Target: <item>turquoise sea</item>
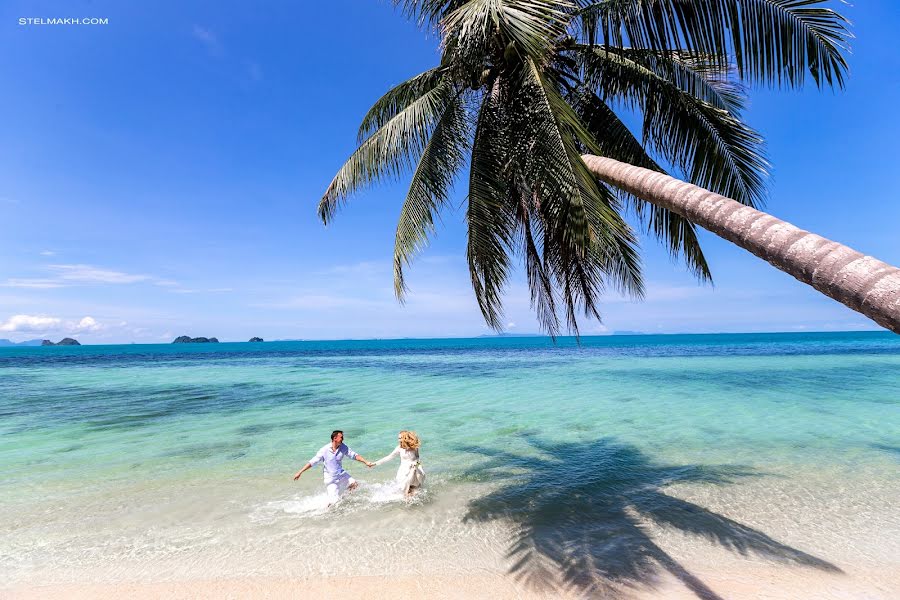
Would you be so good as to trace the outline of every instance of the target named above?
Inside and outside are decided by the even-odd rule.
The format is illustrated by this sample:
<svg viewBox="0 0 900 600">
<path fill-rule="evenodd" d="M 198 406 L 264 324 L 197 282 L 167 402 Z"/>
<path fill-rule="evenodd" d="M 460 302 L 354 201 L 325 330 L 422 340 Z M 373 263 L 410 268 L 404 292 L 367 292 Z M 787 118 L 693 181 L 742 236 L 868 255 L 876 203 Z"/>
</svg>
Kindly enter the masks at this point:
<svg viewBox="0 0 900 600">
<path fill-rule="evenodd" d="M 886 332 L 846 333 L 605 336 L 573 339 L 513 338 L 0 348 L 0 588 L 39 582 L 152 581 L 221 576 L 299 576 L 442 573 L 494 570 L 536 585 L 561 585 L 588 595 L 611 586 L 652 585 L 659 576 L 711 565 L 736 572 L 753 566 L 860 581 L 871 597 L 892 597 L 891 579 L 900 569 L 900 337 Z M 357 462 L 346 466 L 364 485 L 332 509 L 326 509 L 319 468 L 295 482 L 290 477 L 322 446 L 333 429 L 344 429 L 348 445 L 372 461 L 391 451 L 399 429 L 414 429 L 421 437 L 427 489 L 408 503 L 390 485 L 397 463 L 369 470 Z"/>
</svg>

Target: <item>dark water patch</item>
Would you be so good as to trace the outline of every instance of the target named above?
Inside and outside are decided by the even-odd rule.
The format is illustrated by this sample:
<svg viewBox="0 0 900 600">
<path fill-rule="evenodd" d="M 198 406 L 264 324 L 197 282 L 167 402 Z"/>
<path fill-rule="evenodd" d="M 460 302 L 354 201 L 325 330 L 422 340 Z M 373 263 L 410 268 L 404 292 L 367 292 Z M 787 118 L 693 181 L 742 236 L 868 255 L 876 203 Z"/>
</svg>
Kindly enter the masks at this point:
<svg viewBox="0 0 900 600">
<path fill-rule="evenodd" d="M 635 396 L 623 396 L 615 398 L 614 397 L 613 401 L 619 403 L 629 403 L 640 400 L 639 399 L 639 398 Z"/>
<path fill-rule="evenodd" d="M 320 392 L 314 389 L 307 387 L 302 387 L 292 386 L 291 389 L 286 389 L 270 392 L 266 397 L 276 404 L 283 404 L 293 402 L 301 402 L 307 399 L 316 397 Z"/>
<path fill-rule="evenodd" d="M 494 431 L 492 435 L 499 436 L 504 436 L 517 435 L 522 434 L 530 430 L 527 426 L 513 425 L 508 425 L 499 428 Z"/>
<path fill-rule="evenodd" d="M 315 408 L 336 406 L 348 404 L 351 402 L 344 398 L 336 396 L 324 396 L 318 395 L 308 398 L 304 398 L 299 404 L 305 407 L 311 407 Z"/>
<path fill-rule="evenodd" d="M 168 450 L 158 455 L 161 458 L 187 458 L 199 460 L 220 456 L 224 456 L 227 458 L 250 447 L 251 443 L 244 441 L 232 441 L 230 442 L 220 442 L 193 444 L 179 447 Z"/>
<path fill-rule="evenodd" d="M 157 412 L 151 412 L 147 413 L 118 415 L 107 418 L 89 420 L 85 422 L 87 429 L 94 431 L 105 431 L 128 430 L 146 427 L 153 423 L 157 419 L 165 416 L 169 413 Z"/>
<path fill-rule="evenodd" d="M 708 435 L 712 439 L 721 439 L 721 436 L 727 432 L 722 429 L 717 427 L 705 426 L 699 426 L 698 429 L 703 433 Z"/>
<path fill-rule="evenodd" d="M 851 393 L 859 389 L 862 378 L 868 377 L 876 381 L 896 380 L 895 371 L 882 365 L 863 364 L 850 367 L 830 367 L 826 369 L 798 369 L 793 366 L 738 369 L 724 365 L 717 366 L 715 370 L 691 369 L 680 370 L 645 368 L 630 369 L 623 372 L 609 372 L 607 376 L 639 381 L 649 385 L 669 386 L 676 389 L 683 386 L 692 390 L 711 389 L 718 392 L 730 390 L 742 394 L 755 390 L 784 391 L 783 402 L 792 402 L 799 391 L 827 390 L 831 393 L 841 391 Z M 882 400 L 895 404 L 896 398 L 890 397 Z M 876 398 L 867 401 L 881 401 Z"/>
<path fill-rule="evenodd" d="M 304 430 L 309 428 L 317 424 L 317 422 L 312 420 L 302 419 L 296 419 L 277 425 L 278 429 L 287 430 Z"/>
<path fill-rule="evenodd" d="M 900 446 L 895 446 L 886 444 L 874 443 L 876 444 L 871 444 L 871 448 L 891 455 L 900 460 Z"/>
<path fill-rule="evenodd" d="M 570 426 L 571 429 L 578 432 L 583 432 L 596 431 L 598 424 L 587 422 L 580 421 Z"/>
<path fill-rule="evenodd" d="M 317 358 L 306 361 L 308 367 L 317 369 L 338 370 L 349 368 L 390 373 L 405 373 L 417 376 L 431 376 L 476 379 L 497 377 L 506 370 L 523 367 L 520 362 L 499 363 L 495 361 L 486 362 L 477 360 L 477 357 L 469 357 L 464 361 L 447 361 L 429 360 L 419 361 L 399 360 L 395 361 L 379 360 L 371 360 L 363 356 L 354 356 L 346 358 Z M 530 368 L 538 368 L 547 365 L 540 363 L 532 363 Z"/>
<path fill-rule="evenodd" d="M 237 433 L 240 435 L 252 436 L 267 433 L 277 428 L 277 426 L 273 424 L 254 424 L 243 426 L 237 429 Z"/>
<path fill-rule="evenodd" d="M 765 533 L 667 493 L 665 488 L 675 483 L 726 485 L 756 473 L 739 466 L 669 465 L 655 461 L 633 446 L 605 438 L 585 443 L 550 443 L 531 435 L 523 455 L 496 446 L 459 448 L 485 459 L 474 471 L 503 484 L 496 490 L 471 502 L 464 520 L 480 522 L 501 521 L 513 525 L 514 533 L 507 550 L 511 574 L 525 584 L 549 595 L 571 589 L 586 597 L 617 597 L 636 586 L 656 587 L 666 571 L 678 579 L 701 599 L 718 600 L 722 597 L 655 543 L 644 526 L 645 520 L 702 539 L 742 556 L 754 555 L 786 564 L 803 566 L 833 573 L 842 572 L 836 565 L 780 542 Z"/>
<path fill-rule="evenodd" d="M 163 420 L 194 416 L 237 413 L 256 406 L 296 404 L 304 408 L 331 407 L 350 403 L 346 398 L 298 386 L 287 389 L 273 389 L 254 383 L 245 385 L 178 385 L 154 389 L 130 389 L 125 386 L 107 389 L 87 389 L 68 386 L 61 393 L 48 396 L 44 390 L 37 390 L 4 407 L 10 417 L 23 417 L 25 421 L 6 433 L 19 433 L 34 429 L 58 427 L 66 423 L 79 423 L 91 430 L 125 430 L 151 426 Z"/>
<path fill-rule="evenodd" d="M 64 453 L 68 453 L 76 451 L 81 449 L 86 446 L 83 444 L 74 444 L 61 449 L 57 452 Z"/>
</svg>

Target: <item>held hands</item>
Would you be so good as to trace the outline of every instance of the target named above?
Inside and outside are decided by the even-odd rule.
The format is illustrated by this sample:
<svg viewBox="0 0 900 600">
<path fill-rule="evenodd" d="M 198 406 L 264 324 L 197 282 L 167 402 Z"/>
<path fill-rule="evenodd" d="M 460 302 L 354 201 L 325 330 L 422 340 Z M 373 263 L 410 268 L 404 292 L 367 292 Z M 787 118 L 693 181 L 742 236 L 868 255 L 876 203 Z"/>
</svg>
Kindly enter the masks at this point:
<svg viewBox="0 0 900 600">
<path fill-rule="evenodd" d="M 368 468 L 372 468 L 376 466 L 377 465 L 373 462 L 366 461 L 365 463 Z"/>
</svg>

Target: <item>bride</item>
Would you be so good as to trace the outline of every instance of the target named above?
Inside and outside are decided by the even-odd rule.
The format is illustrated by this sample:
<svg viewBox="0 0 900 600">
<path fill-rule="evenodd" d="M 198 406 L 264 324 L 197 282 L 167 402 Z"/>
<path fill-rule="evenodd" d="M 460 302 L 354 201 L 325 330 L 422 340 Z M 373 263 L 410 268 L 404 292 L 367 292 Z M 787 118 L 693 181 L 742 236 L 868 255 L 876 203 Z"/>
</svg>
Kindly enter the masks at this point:
<svg viewBox="0 0 900 600">
<path fill-rule="evenodd" d="M 420 440 L 414 432 L 403 430 L 398 433 L 398 446 L 388 455 L 374 462 L 376 466 L 385 463 L 398 455 L 400 456 L 400 465 L 397 472 L 396 481 L 400 484 L 405 496 L 409 497 L 419 489 L 424 484 L 425 474 L 419 460 L 419 454 Z"/>
</svg>

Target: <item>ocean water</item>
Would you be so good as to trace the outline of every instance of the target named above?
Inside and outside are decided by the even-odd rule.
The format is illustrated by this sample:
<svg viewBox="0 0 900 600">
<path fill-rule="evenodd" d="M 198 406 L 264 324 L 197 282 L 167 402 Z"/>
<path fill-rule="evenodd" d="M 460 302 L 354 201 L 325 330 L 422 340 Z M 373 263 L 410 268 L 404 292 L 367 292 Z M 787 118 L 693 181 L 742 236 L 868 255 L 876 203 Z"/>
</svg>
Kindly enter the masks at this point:
<svg viewBox="0 0 900 600">
<path fill-rule="evenodd" d="M 190 578 L 501 572 L 528 584 L 574 588 L 588 595 L 607 586 L 651 585 L 661 575 L 706 562 L 739 573 L 750 566 L 864 579 L 874 572 L 900 573 L 900 336 L 873 333 L 622 336 L 567 339 L 520 338 L 0 348 L 0 588 L 38 583 L 160 581 Z M 427 489 L 407 502 L 391 484 L 397 462 L 371 469 L 354 462 L 345 465 L 362 484 L 359 490 L 328 509 L 318 467 L 294 483 L 291 476 L 324 444 L 332 429 L 344 429 L 348 445 L 372 461 L 391 452 L 400 428 L 419 432 Z M 889 584 L 875 580 L 872 589 L 890 598 Z"/>
</svg>

